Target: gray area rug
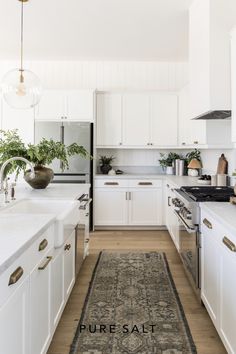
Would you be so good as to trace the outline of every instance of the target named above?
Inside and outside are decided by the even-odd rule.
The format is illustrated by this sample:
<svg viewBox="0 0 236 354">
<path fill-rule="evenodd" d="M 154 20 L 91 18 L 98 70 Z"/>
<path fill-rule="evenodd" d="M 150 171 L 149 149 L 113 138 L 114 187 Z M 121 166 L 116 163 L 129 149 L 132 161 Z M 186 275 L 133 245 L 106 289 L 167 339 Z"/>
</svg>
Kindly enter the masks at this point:
<svg viewBox="0 0 236 354">
<path fill-rule="evenodd" d="M 80 320 L 71 348 L 70 354 L 193 354 L 197 353 L 174 283 L 168 265 L 165 254 L 154 252 L 112 252 L 102 251 L 99 256 L 92 278 Z"/>
</svg>

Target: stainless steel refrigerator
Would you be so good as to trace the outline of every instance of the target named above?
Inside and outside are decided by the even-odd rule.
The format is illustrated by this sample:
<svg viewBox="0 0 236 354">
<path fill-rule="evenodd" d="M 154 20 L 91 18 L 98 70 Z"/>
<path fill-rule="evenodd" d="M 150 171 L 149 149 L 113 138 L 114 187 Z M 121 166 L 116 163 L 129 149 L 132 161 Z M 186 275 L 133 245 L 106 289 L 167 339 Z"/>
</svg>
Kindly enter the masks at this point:
<svg viewBox="0 0 236 354">
<path fill-rule="evenodd" d="M 35 121 L 35 143 L 38 143 L 42 138 L 51 139 L 62 142 L 66 145 L 69 145 L 75 142 L 85 147 L 85 148 L 92 156 L 93 152 L 93 124 L 85 122 L 55 122 Z M 54 160 L 50 167 L 54 170 L 54 178 L 53 182 L 68 183 L 92 183 L 92 171 L 93 165 L 90 159 L 78 156 L 74 156 L 69 158 L 69 168 L 63 171 L 62 172 L 61 164 L 60 160 Z"/>
</svg>

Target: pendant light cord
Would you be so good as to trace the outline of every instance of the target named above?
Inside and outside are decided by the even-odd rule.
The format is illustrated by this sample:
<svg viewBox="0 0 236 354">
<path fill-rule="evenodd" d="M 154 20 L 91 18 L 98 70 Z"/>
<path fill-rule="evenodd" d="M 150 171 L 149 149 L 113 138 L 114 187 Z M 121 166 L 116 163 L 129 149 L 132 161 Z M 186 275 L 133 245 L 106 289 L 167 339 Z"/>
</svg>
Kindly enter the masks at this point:
<svg viewBox="0 0 236 354">
<path fill-rule="evenodd" d="M 20 59 L 20 70 L 22 74 L 23 70 L 23 44 L 24 36 L 23 38 L 24 32 L 24 27 L 23 29 L 24 19 L 23 6 L 24 2 L 21 0 L 21 42 Z"/>
</svg>

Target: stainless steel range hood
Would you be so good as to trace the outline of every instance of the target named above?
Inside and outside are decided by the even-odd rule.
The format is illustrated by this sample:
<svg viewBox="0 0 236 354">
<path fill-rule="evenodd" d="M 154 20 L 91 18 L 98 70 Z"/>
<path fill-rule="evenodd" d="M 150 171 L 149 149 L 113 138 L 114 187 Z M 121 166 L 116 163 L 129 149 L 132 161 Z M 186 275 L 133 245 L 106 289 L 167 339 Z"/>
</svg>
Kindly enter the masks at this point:
<svg viewBox="0 0 236 354">
<path fill-rule="evenodd" d="M 231 110 L 213 110 L 215 111 L 210 111 L 202 114 L 192 119 L 195 120 L 220 120 L 227 119 L 231 118 Z"/>
</svg>

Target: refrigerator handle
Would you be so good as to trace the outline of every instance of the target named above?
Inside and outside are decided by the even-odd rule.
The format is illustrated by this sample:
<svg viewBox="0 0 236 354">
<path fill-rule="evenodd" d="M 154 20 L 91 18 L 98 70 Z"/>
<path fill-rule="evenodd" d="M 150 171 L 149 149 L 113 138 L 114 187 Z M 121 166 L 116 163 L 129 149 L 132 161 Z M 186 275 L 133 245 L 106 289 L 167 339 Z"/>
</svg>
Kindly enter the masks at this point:
<svg viewBox="0 0 236 354">
<path fill-rule="evenodd" d="M 62 122 L 62 125 L 60 127 L 60 142 L 64 144 L 64 127 Z M 60 161 L 60 169 L 63 170 L 63 163 L 64 162 Z"/>
</svg>

